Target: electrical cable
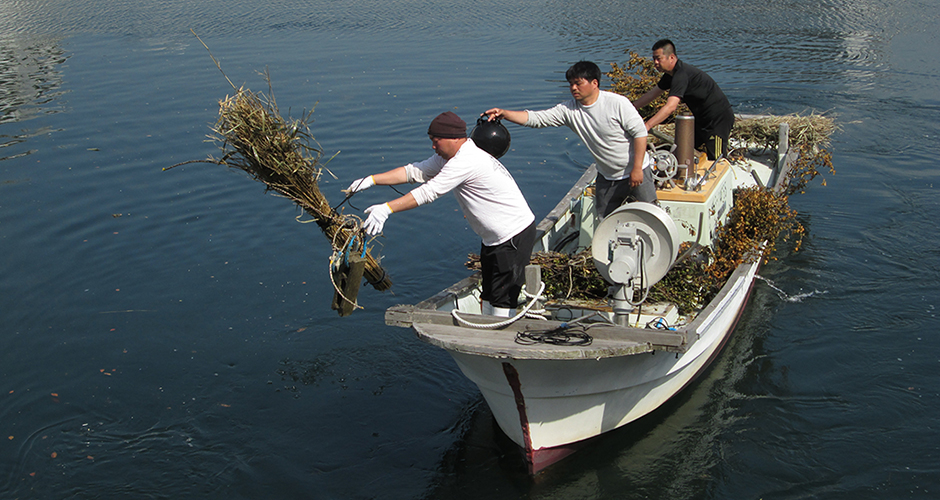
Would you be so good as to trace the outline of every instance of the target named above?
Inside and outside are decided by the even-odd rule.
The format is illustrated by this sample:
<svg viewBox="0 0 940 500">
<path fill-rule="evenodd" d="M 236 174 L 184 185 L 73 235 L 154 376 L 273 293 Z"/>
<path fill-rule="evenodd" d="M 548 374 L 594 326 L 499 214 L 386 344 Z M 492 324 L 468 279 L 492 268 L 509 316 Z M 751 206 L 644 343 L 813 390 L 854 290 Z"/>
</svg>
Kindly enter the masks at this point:
<svg viewBox="0 0 940 500">
<path fill-rule="evenodd" d="M 640 289 L 644 291 L 643 298 L 639 301 L 635 303 L 631 301 L 627 302 L 634 307 L 638 307 L 644 303 L 648 297 L 651 286 L 649 287 L 644 287 L 645 283 L 646 269 L 646 263 L 643 257 L 645 248 L 644 242 L 643 238 L 639 238 L 640 254 L 640 260 L 639 264 L 640 270 Z"/>
<path fill-rule="evenodd" d="M 646 324 L 646 328 L 651 329 L 666 330 L 670 330 L 674 331 L 677 329 L 674 327 L 669 325 L 664 317 L 660 316 L 651 320 Z"/>
<path fill-rule="evenodd" d="M 563 323 L 562 325 L 548 330 L 525 330 L 516 334 L 515 342 L 522 345 L 528 345 L 545 344 L 563 346 L 584 346 L 591 345 L 593 339 L 587 332 L 587 326 L 581 325 L 573 325 L 569 323 Z M 578 332 L 572 332 L 572 328 L 579 328 Z"/>
</svg>

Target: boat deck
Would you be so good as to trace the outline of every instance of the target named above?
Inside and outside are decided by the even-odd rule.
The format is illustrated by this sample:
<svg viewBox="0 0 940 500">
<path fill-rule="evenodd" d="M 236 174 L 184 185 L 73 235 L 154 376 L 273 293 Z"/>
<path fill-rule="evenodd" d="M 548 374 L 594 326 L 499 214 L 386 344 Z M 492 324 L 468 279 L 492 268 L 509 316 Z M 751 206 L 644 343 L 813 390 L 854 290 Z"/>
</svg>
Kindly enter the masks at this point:
<svg viewBox="0 0 940 500">
<path fill-rule="evenodd" d="M 627 337 L 623 327 L 595 323 L 587 331 L 591 339 L 590 345 L 556 345 L 545 343 L 526 345 L 516 342 L 517 334 L 521 332 L 542 333 L 563 325 L 559 322 L 528 320 L 521 320 L 506 329 L 492 330 L 469 329 L 461 326 L 417 322 L 413 326 L 419 337 L 430 343 L 451 351 L 501 358 L 524 359 L 595 359 L 638 354 L 662 349 L 667 346 L 679 349 L 685 338 L 682 333 L 665 330 L 633 329 Z M 477 316 L 473 320 L 481 322 L 488 317 Z"/>
<path fill-rule="evenodd" d="M 687 191 L 684 186 L 684 180 L 679 179 L 676 187 L 665 187 L 657 189 L 657 198 L 662 201 L 678 201 L 694 203 L 702 203 L 706 202 L 719 183 L 706 181 L 698 191 Z M 716 178 L 721 178 L 731 167 L 730 163 L 726 160 L 720 160 L 716 166 L 714 171 L 710 174 L 709 179 Z M 705 160 L 700 162 L 695 171 L 696 175 L 705 175 L 708 170 L 714 162 Z"/>
</svg>

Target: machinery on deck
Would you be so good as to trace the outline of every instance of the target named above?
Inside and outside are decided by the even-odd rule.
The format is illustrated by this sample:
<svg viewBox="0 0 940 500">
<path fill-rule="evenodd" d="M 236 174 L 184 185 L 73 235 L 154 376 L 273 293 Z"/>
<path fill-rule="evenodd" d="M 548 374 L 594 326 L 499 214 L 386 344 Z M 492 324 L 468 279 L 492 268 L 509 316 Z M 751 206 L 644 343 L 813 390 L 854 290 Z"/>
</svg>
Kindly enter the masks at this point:
<svg viewBox="0 0 940 500">
<path fill-rule="evenodd" d="M 592 255 L 596 269 L 611 284 L 610 297 L 616 323 L 627 327 L 627 315 L 646 299 L 649 288 L 664 276 L 675 261 L 680 243 L 678 230 L 671 217 L 661 208 L 651 203 L 636 202 L 623 205 L 603 220 L 595 230 L 592 242 Z M 634 302 L 635 290 L 644 294 L 639 301 Z"/>
</svg>

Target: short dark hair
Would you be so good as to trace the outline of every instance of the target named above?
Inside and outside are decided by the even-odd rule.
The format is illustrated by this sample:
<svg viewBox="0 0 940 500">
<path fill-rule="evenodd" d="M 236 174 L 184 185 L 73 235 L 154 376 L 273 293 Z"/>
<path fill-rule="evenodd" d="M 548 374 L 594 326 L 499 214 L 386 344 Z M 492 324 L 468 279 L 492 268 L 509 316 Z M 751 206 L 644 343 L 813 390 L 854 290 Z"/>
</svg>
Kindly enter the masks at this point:
<svg viewBox="0 0 940 500">
<path fill-rule="evenodd" d="M 675 55 L 677 54 L 675 46 L 671 40 L 667 39 L 662 39 L 653 44 L 652 51 L 662 49 L 664 54 L 667 55 L 671 54 Z"/>
<path fill-rule="evenodd" d="M 570 67 L 566 72 L 565 78 L 568 82 L 583 78 L 589 82 L 592 80 L 597 80 L 600 84 L 601 76 L 601 72 L 599 68 L 595 63 L 588 61 L 579 61 Z"/>
</svg>

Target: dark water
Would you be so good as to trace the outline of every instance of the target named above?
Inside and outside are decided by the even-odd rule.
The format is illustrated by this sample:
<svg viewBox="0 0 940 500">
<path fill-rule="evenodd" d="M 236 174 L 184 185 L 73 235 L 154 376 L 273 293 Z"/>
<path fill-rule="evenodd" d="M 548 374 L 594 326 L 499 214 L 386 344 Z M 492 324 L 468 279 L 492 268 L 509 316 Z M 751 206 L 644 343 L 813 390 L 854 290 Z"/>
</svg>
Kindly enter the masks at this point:
<svg viewBox="0 0 940 500">
<path fill-rule="evenodd" d="M 940 66 L 937 4 L 923 1 L 658 2 L 391 2 L 51 1 L 5 0 L 0 3 L 0 485 L 0 498 L 852 498 L 936 498 L 940 493 L 940 342 L 938 338 L 937 159 L 940 149 Z M 298 209 L 240 173 L 200 163 L 163 171 L 163 167 L 216 152 L 204 139 L 217 115 L 217 102 L 232 90 L 190 29 L 201 35 L 234 83 L 265 91 L 259 72 L 268 68 L 282 113 L 298 115 L 316 105 L 312 129 L 339 180 L 325 179 L 322 189 L 338 202 L 349 180 L 430 156 L 425 126 L 439 112 L 453 109 L 469 121 L 487 107 L 541 108 L 566 98 L 562 74 L 572 61 L 625 62 L 624 50 L 646 51 L 664 35 L 677 42 L 681 57 L 713 74 L 740 113 L 829 111 L 843 126 L 832 145 L 837 173 L 791 201 L 810 232 L 800 253 L 784 253 L 761 271 L 781 292 L 761 281 L 732 342 L 704 378 L 663 409 L 530 480 L 497 430 L 479 394 L 444 352 L 418 342 L 410 331 L 383 326 L 384 308 L 421 299 L 463 277 L 462 258 L 480 245 L 450 198 L 389 220 L 382 261 L 396 283 L 389 294 L 365 288 L 359 300 L 367 308 L 340 319 L 329 308 L 328 243 L 314 226 L 297 223 Z M 546 214 L 588 161 L 587 152 L 567 130 L 516 129 L 507 163 L 537 214 Z M 358 208 L 398 195 L 383 187 L 356 198 Z"/>
</svg>

